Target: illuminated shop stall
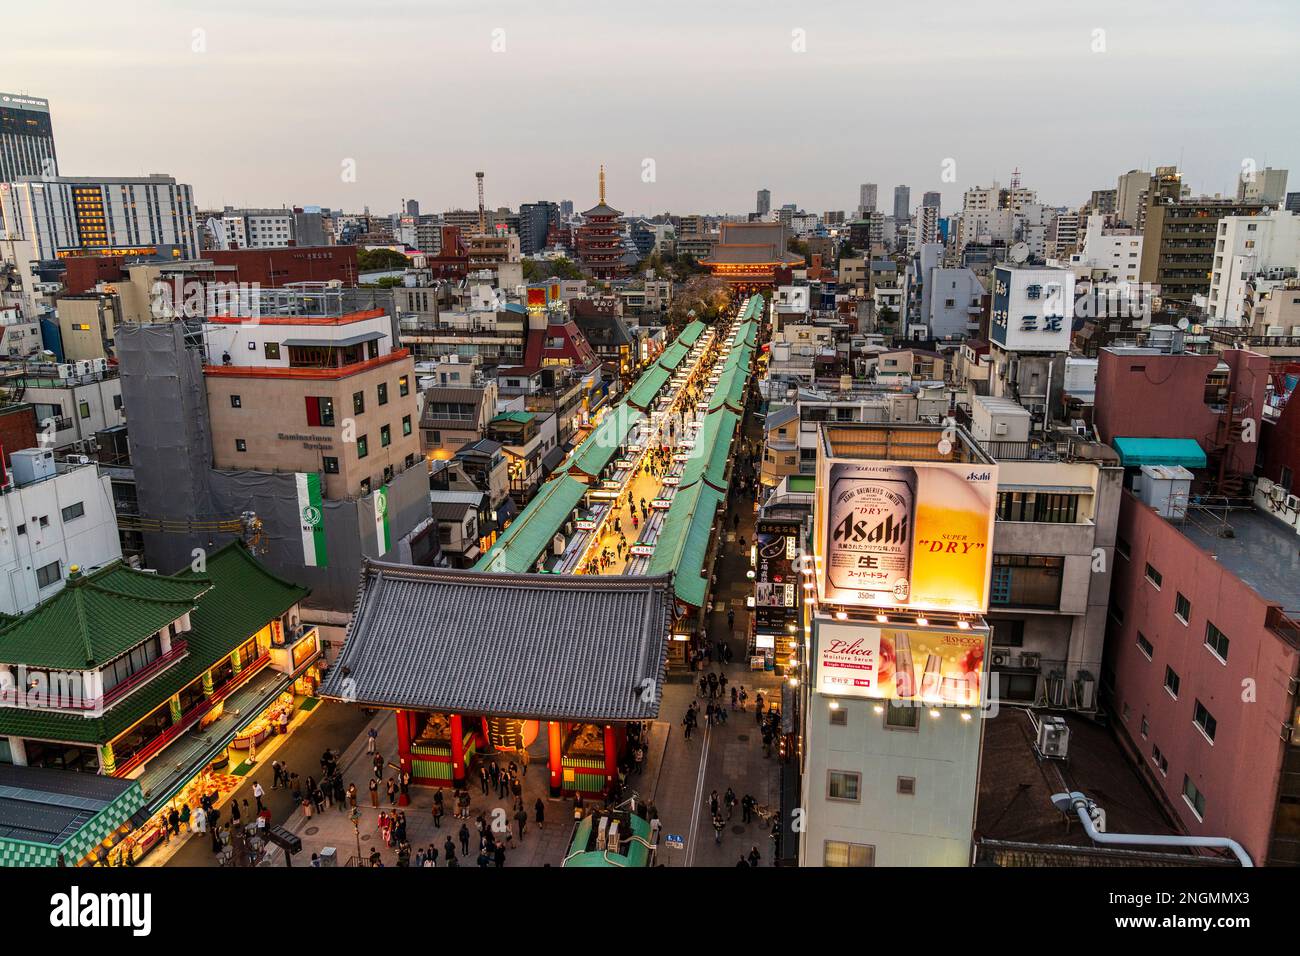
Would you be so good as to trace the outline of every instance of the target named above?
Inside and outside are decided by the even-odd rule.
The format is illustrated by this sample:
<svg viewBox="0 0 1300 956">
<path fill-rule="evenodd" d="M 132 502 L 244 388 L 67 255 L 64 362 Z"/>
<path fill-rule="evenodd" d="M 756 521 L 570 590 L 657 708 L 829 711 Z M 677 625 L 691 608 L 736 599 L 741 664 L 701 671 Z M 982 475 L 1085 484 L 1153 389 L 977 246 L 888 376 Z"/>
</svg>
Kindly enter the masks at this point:
<svg viewBox="0 0 1300 956">
<path fill-rule="evenodd" d="M 417 785 L 454 786 L 464 783 L 477 754 L 526 750 L 548 766 L 551 793 L 603 795 L 616 780 L 618 763 L 627 756 L 629 735 L 658 715 L 673 602 L 671 576 L 528 575 L 439 569 L 368 561 L 363 569 L 359 597 L 342 654 L 322 686 L 323 697 L 394 711 L 400 763 Z"/>
</svg>

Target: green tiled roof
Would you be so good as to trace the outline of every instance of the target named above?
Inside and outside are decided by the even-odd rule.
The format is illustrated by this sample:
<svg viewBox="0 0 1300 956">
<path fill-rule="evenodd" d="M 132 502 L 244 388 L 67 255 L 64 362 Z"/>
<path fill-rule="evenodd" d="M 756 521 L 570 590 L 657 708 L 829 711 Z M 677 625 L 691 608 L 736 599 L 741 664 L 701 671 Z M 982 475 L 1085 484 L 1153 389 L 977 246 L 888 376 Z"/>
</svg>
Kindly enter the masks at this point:
<svg viewBox="0 0 1300 956">
<path fill-rule="evenodd" d="M 628 393 L 627 403 L 641 409 L 646 409 L 651 405 L 665 383 L 669 380 L 671 373 L 657 363 L 644 373 L 633 386 Z"/>
<path fill-rule="evenodd" d="M 673 586 L 676 598 L 697 607 L 703 606 L 708 581 L 701 574 L 711 538 L 715 511 L 725 496 L 704 482 L 697 482 L 691 486 L 677 490 L 661 527 L 647 573 L 653 575 L 674 572 Z"/>
<path fill-rule="evenodd" d="M 531 421 L 535 418 L 535 413 L 524 411 L 512 411 L 495 415 L 490 421 L 490 423 L 508 421 L 525 424 Z"/>
<path fill-rule="evenodd" d="M 739 417 L 726 409 L 706 416 L 703 424 L 696 434 L 694 447 L 683 471 L 679 488 L 689 486 L 702 479 L 717 490 L 726 490 L 725 472 L 730 455 L 730 445 Z"/>
<path fill-rule="evenodd" d="M 676 342 L 684 344 L 688 347 L 692 346 L 696 343 L 707 327 L 703 322 L 696 320 L 688 324 L 683 330 L 677 338 Z"/>
<path fill-rule="evenodd" d="M 310 591 L 274 576 L 252 557 L 240 542 L 232 542 L 208 556 L 203 576 L 187 570 L 173 576 L 152 576 L 158 589 L 201 585 L 200 597 L 191 614 L 192 630 L 186 636 L 187 654 L 170 667 L 97 717 L 0 707 L 0 734 L 39 739 L 97 744 L 112 740 L 245 642 L 259 630 L 307 596 Z M 126 569 L 119 564 L 103 572 L 110 577 Z"/>
<path fill-rule="evenodd" d="M 689 352 L 689 348 L 679 340 L 668 346 L 660 356 L 657 364 L 671 371 L 675 371 Z"/>
<path fill-rule="evenodd" d="M 184 581 L 138 571 L 117 563 L 90 575 L 69 577 L 63 589 L 28 613 L 0 629 L 0 662 L 63 670 L 80 670 L 109 662 L 149 638 L 154 633 L 191 610 L 198 599 L 211 585 L 207 578 L 195 577 Z"/>
<path fill-rule="evenodd" d="M 566 474 L 546 483 L 524 510 L 514 520 L 489 551 L 475 566 L 475 570 L 522 573 L 532 571 L 537 558 L 548 545 L 589 488 L 582 482 Z"/>
<path fill-rule="evenodd" d="M 625 404 L 618 404 L 607 411 L 596 428 L 579 445 L 571 459 L 571 466 L 590 476 L 598 475 L 613 458 L 634 426 L 644 417 L 643 413 Z"/>
</svg>

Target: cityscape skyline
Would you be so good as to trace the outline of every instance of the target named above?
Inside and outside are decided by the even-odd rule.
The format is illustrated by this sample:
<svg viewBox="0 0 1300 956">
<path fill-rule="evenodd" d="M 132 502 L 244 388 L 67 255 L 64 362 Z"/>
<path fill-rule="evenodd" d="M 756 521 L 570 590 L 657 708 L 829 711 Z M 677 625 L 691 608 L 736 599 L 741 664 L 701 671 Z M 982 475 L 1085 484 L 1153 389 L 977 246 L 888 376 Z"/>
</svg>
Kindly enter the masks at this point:
<svg viewBox="0 0 1300 956">
<path fill-rule="evenodd" d="M 417 198 L 425 209 L 471 208 L 475 201 L 473 172 L 484 169 L 490 208 L 554 196 L 594 202 L 597 166 L 606 164 L 610 201 L 626 212 L 647 216 L 666 211 L 738 213 L 751 208 L 755 189 L 770 188 L 775 208 L 791 201 L 810 211 L 853 209 L 860 182 L 942 192 L 944 210 L 955 208 L 966 188 L 1010 181 L 1013 170 L 1051 206 L 1077 205 L 1124 170 L 1177 164 L 1196 193 L 1232 195 L 1243 161 L 1291 169 L 1298 144 L 1295 130 L 1268 120 L 1269 99 L 1249 95 L 1251 90 L 1300 91 L 1287 67 L 1300 25 L 1296 10 L 1277 3 L 1269 35 L 1250 30 L 1251 74 L 1181 74 L 1159 115 L 1148 115 L 1141 92 L 1171 44 L 1185 57 L 1208 38 L 1228 45 L 1245 25 L 1224 21 L 1209 3 L 1179 6 L 1182 21 L 1104 3 L 1084 13 L 1021 16 L 1014 34 L 978 12 L 982 5 L 947 6 L 931 15 L 881 14 L 869 20 L 848 4 L 830 3 L 814 23 L 770 4 L 683 9 L 702 28 L 686 36 L 611 10 L 605 32 L 591 24 L 585 3 L 557 3 L 545 15 L 453 4 L 436 15 L 405 1 L 380 4 L 375 11 L 396 36 L 434 29 L 426 51 L 436 69 L 411 69 L 399 55 L 394 70 L 373 81 L 401 91 L 382 106 L 360 91 L 348 70 L 302 73 L 325 50 L 349 44 L 333 61 L 343 68 L 383 61 L 389 31 L 356 31 L 342 4 L 312 5 L 312 21 L 295 20 L 296 3 L 272 12 L 242 1 L 215 13 L 196 3 L 147 3 L 154 29 L 122 40 L 110 58 L 101 45 L 109 12 L 78 1 L 11 15 L 6 28 L 22 39 L 0 87 L 49 99 L 65 175 L 140 175 L 161 170 L 193 185 L 199 207 L 317 205 L 348 210 L 396 210 L 402 199 Z M 871 155 L 864 122 L 832 124 L 844 101 L 811 91 L 868 83 L 873 104 L 892 96 L 900 108 L 889 150 Z M 590 78 L 590 52 L 615 35 L 624 59 L 662 59 L 654 91 L 617 83 L 618 101 Z M 1026 132 L 1014 146 L 987 131 L 990 116 L 949 91 L 1003 88 Z M 812 160 L 795 129 L 753 148 L 746 139 L 768 116 L 794 115 L 806 130 L 830 130 Z M 202 105 L 214 136 L 170 136 L 167 125 L 194 108 L 201 89 L 225 91 Z M 1095 148 L 1078 149 L 1092 116 L 1060 101 L 1072 84 L 1103 105 Z M 117 81 L 153 92 L 124 119 L 113 107 L 118 89 L 92 80 L 110 63 Z M 542 158 L 513 144 L 542 140 L 556 111 L 573 109 L 588 121 L 549 139 Z M 554 91 L 556 99 L 520 103 L 515 116 L 503 112 L 524 89 Z M 911 63 L 904 82 L 873 72 L 873 64 Z M 411 100 L 437 106 L 425 125 L 408 107 Z M 658 103 L 670 103 L 668 122 L 647 122 Z M 468 76 L 476 95 L 458 96 L 456 76 Z M 469 130 L 449 148 L 446 130 Z M 345 163 L 355 170 L 355 182 L 343 182 Z"/>
</svg>

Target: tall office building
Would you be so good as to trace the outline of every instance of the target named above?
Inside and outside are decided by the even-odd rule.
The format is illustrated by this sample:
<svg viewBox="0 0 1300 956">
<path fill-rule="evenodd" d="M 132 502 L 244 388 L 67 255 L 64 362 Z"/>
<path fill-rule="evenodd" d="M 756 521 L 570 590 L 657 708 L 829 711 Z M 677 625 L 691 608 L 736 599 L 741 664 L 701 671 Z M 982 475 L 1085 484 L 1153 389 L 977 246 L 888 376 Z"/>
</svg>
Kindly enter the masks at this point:
<svg viewBox="0 0 1300 956">
<path fill-rule="evenodd" d="M 1152 174 L 1148 171 L 1135 169 L 1119 176 L 1117 183 L 1115 206 L 1115 214 L 1121 222 L 1134 227 L 1138 226 L 1142 207 L 1142 194 L 1150 184 Z"/>
<path fill-rule="evenodd" d="M 546 248 L 547 238 L 551 226 L 558 227 L 560 219 L 560 210 L 558 205 L 553 202 L 540 200 L 533 203 L 522 203 L 519 210 L 519 221 L 520 251 L 522 255 L 531 255 Z"/>
<path fill-rule="evenodd" d="M 771 206 L 771 194 L 769 189 L 760 189 L 757 193 L 757 200 L 756 211 L 759 217 L 765 216 L 770 212 Z"/>
<path fill-rule="evenodd" d="M 870 214 L 876 210 L 877 200 L 877 185 L 872 183 L 869 183 L 860 185 L 860 200 L 858 210 L 859 218 L 867 218 Z"/>
<path fill-rule="evenodd" d="M 894 193 L 894 217 L 897 222 L 903 222 L 910 219 L 910 187 L 906 186 L 896 186 Z"/>
<path fill-rule="evenodd" d="M 0 92 L 0 182 L 9 182 L 24 176 L 58 176 L 57 160 L 47 99 Z"/>
<path fill-rule="evenodd" d="M 163 174 L 144 177 L 58 177 L 50 179 L 27 178 L 13 183 L 0 181 L 0 237 L 31 241 L 36 259 L 47 260 L 74 255 L 159 255 L 185 259 L 197 257 L 201 249 L 191 187 Z"/>
<path fill-rule="evenodd" d="M 926 208 L 933 208 L 937 210 L 941 207 L 941 193 L 937 191 L 928 191 L 923 194 L 922 206 Z"/>
<path fill-rule="evenodd" d="M 1285 210 L 1293 212 L 1300 212 L 1300 192 L 1287 192 L 1285 200 Z"/>
</svg>

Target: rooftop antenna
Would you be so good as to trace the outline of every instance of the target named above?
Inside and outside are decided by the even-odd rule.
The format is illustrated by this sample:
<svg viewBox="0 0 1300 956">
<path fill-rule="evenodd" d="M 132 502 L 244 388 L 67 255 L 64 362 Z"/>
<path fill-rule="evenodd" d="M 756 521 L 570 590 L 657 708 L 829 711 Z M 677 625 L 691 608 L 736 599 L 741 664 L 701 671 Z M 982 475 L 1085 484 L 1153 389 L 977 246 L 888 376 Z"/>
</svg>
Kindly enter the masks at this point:
<svg viewBox="0 0 1300 956">
<path fill-rule="evenodd" d="M 605 171 L 602 163 L 599 170 L 599 204 L 605 204 Z"/>
<path fill-rule="evenodd" d="M 479 227 L 478 232 L 480 236 L 486 234 L 486 226 L 484 196 L 484 171 L 479 171 L 475 173 L 477 184 L 478 211 Z"/>
<path fill-rule="evenodd" d="M 1013 192 L 1020 187 L 1020 171 L 1018 166 L 1014 168 L 1010 181 L 1010 188 Z"/>
</svg>

